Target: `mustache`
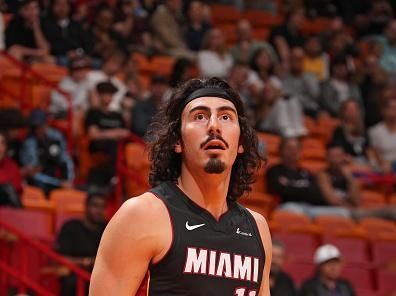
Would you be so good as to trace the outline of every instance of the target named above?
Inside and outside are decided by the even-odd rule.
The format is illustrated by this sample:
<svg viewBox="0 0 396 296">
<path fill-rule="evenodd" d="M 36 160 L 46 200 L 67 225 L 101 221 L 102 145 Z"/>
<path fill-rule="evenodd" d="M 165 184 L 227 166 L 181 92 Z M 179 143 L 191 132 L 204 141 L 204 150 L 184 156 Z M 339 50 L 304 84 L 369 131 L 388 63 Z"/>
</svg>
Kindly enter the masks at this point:
<svg viewBox="0 0 396 296">
<path fill-rule="evenodd" d="M 211 141 L 214 140 L 219 140 L 223 142 L 227 149 L 229 148 L 229 146 L 227 142 L 219 135 L 211 135 L 202 143 L 201 143 L 200 147 L 201 149 L 207 144 Z"/>
</svg>

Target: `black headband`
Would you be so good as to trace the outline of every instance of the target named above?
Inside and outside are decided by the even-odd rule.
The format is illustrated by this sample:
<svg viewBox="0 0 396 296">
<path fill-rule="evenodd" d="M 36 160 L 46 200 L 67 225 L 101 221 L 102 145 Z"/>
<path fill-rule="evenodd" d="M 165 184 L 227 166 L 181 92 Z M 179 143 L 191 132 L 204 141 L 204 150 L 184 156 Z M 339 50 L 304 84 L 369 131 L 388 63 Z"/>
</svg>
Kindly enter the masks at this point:
<svg viewBox="0 0 396 296">
<path fill-rule="evenodd" d="M 212 88 L 208 87 L 206 88 L 201 88 L 194 91 L 189 95 L 187 97 L 185 100 L 183 106 L 182 104 L 182 109 L 184 109 L 187 104 L 195 99 L 202 97 L 217 97 L 225 99 L 230 101 L 234 103 L 230 96 L 225 90 L 218 88 Z"/>
</svg>

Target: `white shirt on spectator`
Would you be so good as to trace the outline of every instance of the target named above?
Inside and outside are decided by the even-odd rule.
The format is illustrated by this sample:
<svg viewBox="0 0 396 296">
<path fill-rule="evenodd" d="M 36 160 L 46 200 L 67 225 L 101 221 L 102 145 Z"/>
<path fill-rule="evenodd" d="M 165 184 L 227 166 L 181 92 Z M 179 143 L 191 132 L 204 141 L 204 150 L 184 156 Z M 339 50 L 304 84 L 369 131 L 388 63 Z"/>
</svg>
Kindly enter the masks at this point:
<svg viewBox="0 0 396 296">
<path fill-rule="evenodd" d="M 84 110 L 88 109 L 89 102 L 88 98 L 89 94 L 89 89 L 87 81 L 76 81 L 69 76 L 67 76 L 59 83 L 58 87 L 63 90 L 67 92 L 71 95 L 73 110 L 79 109 Z M 68 101 L 66 97 L 62 94 L 56 91 L 52 91 L 51 96 L 51 103 L 49 107 L 50 112 L 55 114 L 59 112 L 64 112 L 68 110 Z"/>
<path fill-rule="evenodd" d="M 89 72 L 86 79 L 88 84 L 89 90 L 93 91 L 96 89 L 96 85 L 101 82 L 110 81 L 118 90 L 113 96 L 112 102 L 111 102 L 109 107 L 111 111 L 121 111 L 121 103 L 124 97 L 127 92 L 127 88 L 123 81 L 122 81 L 118 78 L 114 76 L 112 77 L 107 76 L 103 71 L 95 70 L 90 72 Z"/>
<path fill-rule="evenodd" d="M 222 57 L 216 52 L 209 50 L 203 50 L 198 53 L 197 59 L 197 63 L 200 74 L 204 77 L 213 77 L 215 76 L 221 78 L 226 78 L 228 75 L 230 70 L 233 65 L 233 61 L 232 57 L 229 53 L 225 53 Z"/>
<path fill-rule="evenodd" d="M 384 160 L 391 162 L 396 161 L 396 133 L 390 131 L 387 127 L 384 122 L 381 122 L 370 128 L 368 132 L 369 136 L 370 145 L 375 148 Z"/>
</svg>

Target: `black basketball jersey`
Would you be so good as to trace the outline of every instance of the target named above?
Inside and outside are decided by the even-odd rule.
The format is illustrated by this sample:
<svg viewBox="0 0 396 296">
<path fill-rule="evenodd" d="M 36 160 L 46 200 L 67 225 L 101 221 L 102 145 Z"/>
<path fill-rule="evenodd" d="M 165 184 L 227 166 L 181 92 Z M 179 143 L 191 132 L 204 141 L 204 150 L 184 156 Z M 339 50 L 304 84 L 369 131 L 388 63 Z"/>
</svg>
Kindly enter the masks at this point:
<svg viewBox="0 0 396 296">
<path fill-rule="evenodd" d="M 265 260 L 264 249 L 256 223 L 250 212 L 235 202 L 228 200 L 228 211 L 222 215 L 218 221 L 206 210 L 199 206 L 190 199 L 172 182 L 165 182 L 150 191 L 164 202 L 170 214 L 173 231 L 173 237 L 170 249 L 161 261 L 155 264 L 151 264 L 149 268 L 150 274 L 148 289 L 148 296 L 201 295 L 258 296 Z"/>
</svg>

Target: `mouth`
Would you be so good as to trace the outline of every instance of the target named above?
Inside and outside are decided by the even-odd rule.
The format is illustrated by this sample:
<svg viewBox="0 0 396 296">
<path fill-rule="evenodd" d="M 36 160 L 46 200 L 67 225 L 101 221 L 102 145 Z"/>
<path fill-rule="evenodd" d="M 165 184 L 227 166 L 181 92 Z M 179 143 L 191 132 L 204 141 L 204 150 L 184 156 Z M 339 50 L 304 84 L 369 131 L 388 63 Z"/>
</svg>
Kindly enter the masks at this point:
<svg viewBox="0 0 396 296">
<path fill-rule="evenodd" d="M 206 150 L 212 150 L 210 151 L 217 150 L 226 150 L 225 144 L 222 141 L 218 140 L 211 140 L 205 145 L 204 145 L 203 149 Z"/>
</svg>

